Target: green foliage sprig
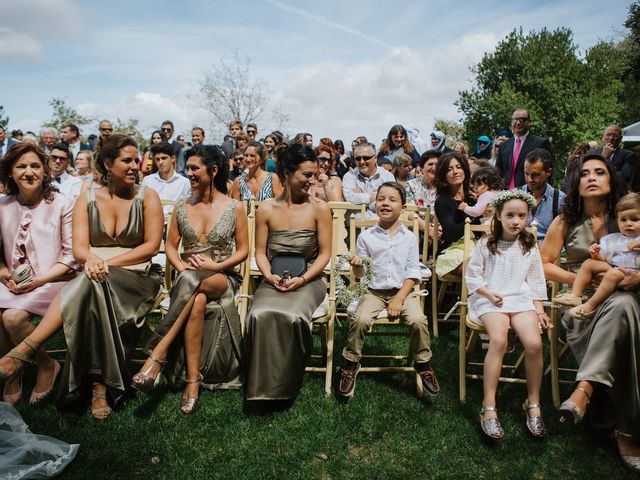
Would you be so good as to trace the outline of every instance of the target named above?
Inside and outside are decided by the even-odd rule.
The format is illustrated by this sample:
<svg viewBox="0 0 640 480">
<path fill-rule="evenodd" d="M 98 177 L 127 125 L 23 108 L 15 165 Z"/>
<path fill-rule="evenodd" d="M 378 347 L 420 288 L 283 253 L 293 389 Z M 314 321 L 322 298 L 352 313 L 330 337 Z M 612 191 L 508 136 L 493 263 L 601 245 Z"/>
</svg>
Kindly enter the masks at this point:
<svg viewBox="0 0 640 480">
<path fill-rule="evenodd" d="M 335 277 L 336 297 L 336 305 L 341 308 L 347 308 L 349 304 L 358 299 L 366 293 L 373 280 L 373 271 L 371 258 L 366 256 L 362 257 L 364 272 L 363 277 L 351 288 L 345 282 L 344 278 L 339 272 L 350 268 L 348 261 L 352 253 L 346 252 L 337 256 L 337 260 L 331 269 L 331 275 Z"/>
</svg>

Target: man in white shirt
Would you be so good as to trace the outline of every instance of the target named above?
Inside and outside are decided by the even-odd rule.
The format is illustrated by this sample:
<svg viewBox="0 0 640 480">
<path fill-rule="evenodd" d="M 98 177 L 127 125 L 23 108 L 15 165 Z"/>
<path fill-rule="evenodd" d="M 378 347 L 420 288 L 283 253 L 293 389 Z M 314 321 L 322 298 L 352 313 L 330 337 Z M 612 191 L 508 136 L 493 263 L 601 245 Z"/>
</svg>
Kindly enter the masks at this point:
<svg viewBox="0 0 640 480">
<path fill-rule="evenodd" d="M 346 201 L 355 204 L 368 204 L 367 217 L 375 217 L 375 197 L 379 186 L 388 181 L 395 181 L 394 175 L 383 168 L 378 166 L 375 146 L 371 143 L 367 142 L 363 142 L 356 146 L 354 152 L 354 159 L 356 163 L 356 168 L 345 174 L 343 178 L 343 194 Z"/>
<path fill-rule="evenodd" d="M 62 194 L 69 196 L 75 199 L 80 193 L 82 185 L 82 179 L 71 175 L 66 171 L 72 157 L 69 147 L 65 143 L 60 143 L 55 145 L 51 148 L 51 152 L 49 156 L 49 167 L 51 171 L 52 183 Z"/>
<path fill-rule="evenodd" d="M 76 125 L 72 124 L 68 124 L 62 127 L 60 134 L 60 139 L 69 146 L 70 152 L 71 153 L 70 158 L 71 166 L 74 166 L 73 160 L 77 155 L 80 150 L 88 149 L 88 146 L 86 144 L 82 144 L 80 140 L 80 133 L 79 129 Z"/>
<path fill-rule="evenodd" d="M 166 142 L 161 142 L 150 147 L 150 154 L 158 169 L 156 173 L 146 176 L 142 182 L 143 186 L 151 188 L 157 192 L 161 200 L 168 200 L 176 202 L 182 198 L 190 195 L 191 192 L 190 183 L 186 178 L 178 174 L 175 169 L 176 163 L 176 155 L 174 146 Z M 165 215 L 169 215 L 174 208 L 170 205 L 165 205 L 163 208 Z"/>
</svg>

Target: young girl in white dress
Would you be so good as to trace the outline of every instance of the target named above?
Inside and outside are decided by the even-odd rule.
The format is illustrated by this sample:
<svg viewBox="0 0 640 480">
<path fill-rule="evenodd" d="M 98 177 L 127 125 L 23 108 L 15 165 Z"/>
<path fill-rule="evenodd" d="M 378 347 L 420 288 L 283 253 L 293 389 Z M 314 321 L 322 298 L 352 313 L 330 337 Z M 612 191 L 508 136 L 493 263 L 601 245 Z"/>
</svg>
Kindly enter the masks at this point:
<svg viewBox="0 0 640 480">
<path fill-rule="evenodd" d="M 501 192 L 491 203 L 495 212 L 490 233 L 478 242 L 469 262 L 465 276 L 469 291 L 469 311 L 485 328 L 489 337 L 489 347 L 485 358 L 483 383 L 484 396 L 480 418 L 483 433 L 497 440 L 505 435 L 496 413 L 496 390 L 508 341 L 507 336 L 510 327 L 514 329 L 524 349 L 528 396 L 523 405 L 528 430 L 536 437 L 544 436 L 545 428 L 541 415 L 539 396 L 543 371 L 542 347 L 539 328 L 548 329 L 551 323 L 544 311 L 542 302 L 547 299 L 547 290 L 540 256 L 535 236 L 525 229 L 530 207 L 537 205 L 534 196 L 519 190 Z"/>
</svg>

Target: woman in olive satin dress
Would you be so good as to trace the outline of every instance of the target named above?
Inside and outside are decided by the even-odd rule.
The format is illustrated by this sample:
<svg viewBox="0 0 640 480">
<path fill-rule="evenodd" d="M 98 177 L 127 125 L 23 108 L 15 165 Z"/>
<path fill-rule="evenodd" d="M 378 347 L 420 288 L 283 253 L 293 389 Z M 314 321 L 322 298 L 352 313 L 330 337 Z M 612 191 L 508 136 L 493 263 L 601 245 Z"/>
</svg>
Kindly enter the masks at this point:
<svg viewBox="0 0 640 480">
<path fill-rule="evenodd" d="M 285 190 L 275 199 L 262 203 L 256 214 L 256 262 L 265 279 L 254 295 L 251 309 L 247 317 L 244 342 L 247 371 L 245 382 L 246 399 L 250 401 L 259 400 L 295 400 L 302 384 L 306 361 L 311 353 L 312 343 L 311 330 L 312 314 L 326 296 L 326 282 L 322 273 L 330 259 L 331 241 L 331 214 L 327 203 L 309 196 L 309 189 L 314 183 L 318 165 L 316 156 L 310 147 L 301 144 L 283 145 L 278 146 L 278 159 L 277 172 Z M 303 254 L 307 262 L 307 269 L 299 276 L 287 279 L 272 273 L 270 261 L 277 253 Z"/>
<path fill-rule="evenodd" d="M 133 139 L 124 135 L 112 135 L 98 146 L 96 167 L 99 173 L 98 178 L 78 198 L 74 208 L 72 244 L 74 258 L 84 265 L 84 273 L 67 284 L 53 301 L 37 328 L 20 344 L 0 360 L 0 377 L 11 375 L 29 362 L 40 345 L 63 326 L 68 349 L 58 403 L 65 405 L 80 398 L 90 400 L 92 413 L 97 420 L 105 420 L 111 412 L 111 408 L 124 398 L 131 375 L 127 366 L 146 316 L 151 309 L 161 286 L 161 272 L 159 266 L 147 263 L 158 252 L 162 235 L 163 223 L 162 207 L 157 192 L 139 187 L 135 183 L 139 169 L 137 145 Z M 100 253 L 96 252 L 95 247 L 104 247 Z M 115 246 L 123 250 L 114 251 Z"/>
<path fill-rule="evenodd" d="M 144 349 L 150 355 L 140 372 L 133 377 L 132 384 L 137 389 L 146 391 L 151 389 L 163 365 L 168 362 L 164 372 L 170 383 L 177 386 L 186 383 L 181 405 L 182 413 L 189 414 L 194 412 L 198 403 L 200 383 L 209 389 L 241 389 L 241 325 L 234 299 L 242 280 L 235 267 L 246 259 L 248 254 L 248 233 L 246 209 L 242 203 L 232 199 L 227 195 L 228 161 L 219 146 L 200 145 L 186 151 L 186 174 L 191 184 L 192 196 L 179 202 L 174 209 L 167 237 L 166 247 L 168 259 L 179 274 L 172 288 L 170 307 Z M 184 251 L 181 256 L 177 251 L 181 241 Z"/>
</svg>

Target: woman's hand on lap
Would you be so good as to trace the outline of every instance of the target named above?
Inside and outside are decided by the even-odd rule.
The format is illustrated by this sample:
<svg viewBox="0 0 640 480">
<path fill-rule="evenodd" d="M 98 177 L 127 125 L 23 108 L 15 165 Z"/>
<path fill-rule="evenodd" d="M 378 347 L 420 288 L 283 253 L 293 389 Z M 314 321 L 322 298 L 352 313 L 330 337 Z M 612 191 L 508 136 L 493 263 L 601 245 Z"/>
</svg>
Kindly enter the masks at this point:
<svg viewBox="0 0 640 480">
<path fill-rule="evenodd" d="M 96 255 L 90 253 L 87 258 L 84 268 L 84 272 L 86 276 L 92 280 L 101 282 L 106 280 L 109 268 L 106 262 L 101 258 Z"/>
</svg>

